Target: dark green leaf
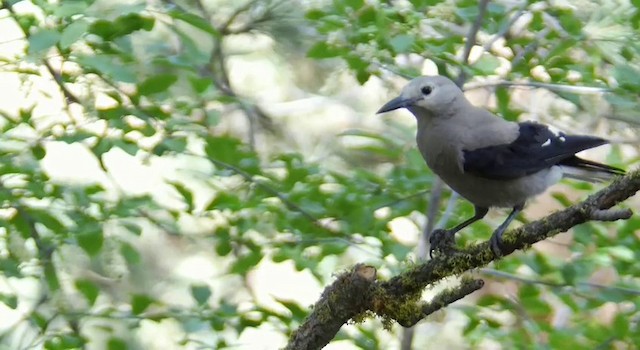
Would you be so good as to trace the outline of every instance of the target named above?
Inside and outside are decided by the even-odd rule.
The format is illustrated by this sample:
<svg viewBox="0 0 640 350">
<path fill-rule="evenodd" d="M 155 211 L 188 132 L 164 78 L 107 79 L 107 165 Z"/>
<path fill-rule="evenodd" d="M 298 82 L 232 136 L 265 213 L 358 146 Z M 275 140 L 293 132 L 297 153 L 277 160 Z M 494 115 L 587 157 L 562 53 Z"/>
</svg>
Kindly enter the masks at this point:
<svg viewBox="0 0 640 350">
<path fill-rule="evenodd" d="M 192 285 L 191 288 L 191 294 L 194 299 L 197 303 L 197 304 L 201 306 L 206 304 L 210 298 L 212 294 L 210 288 L 206 285 L 201 284 L 199 285 Z"/>
<path fill-rule="evenodd" d="M 307 57 L 319 59 L 326 58 L 336 57 L 345 52 L 345 50 L 337 48 L 326 43 L 326 42 L 322 41 L 315 44 L 311 47 L 307 53 Z"/>
<path fill-rule="evenodd" d="M 145 17 L 135 13 L 131 13 L 118 17 L 113 21 L 99 20 L 92 23 L 89 29 L 90 32 L 101 37 L 106 41 L 111 41 L 115 39 L 132 33 L 138 30 L 143 30 L 148 31 L 153 28 L 155 20 L 149 17 Z"/>
<path fill-rule="evenodd" d="M 12 295 L 0 293 L 0 302 L 12 309 L 16 309 L 18 304 L 18 300 L 16 295 Z"/>
<path fill-rule="evenodd" d="M 144 96 L 150 95 L 166 91 L 172 85 L 177 81 L 177 76 L 172 74 L 160 74 L 151 77 L 145 80 L 138 85 L 138 94 Z"/>
<path fill-rule="evenodd" d="M 103 245 L 104 240 L 104 236 L 101 228 L 81 227 L 79 228 L 84 231 L 77 233 L 76 238 L 80 247 L 91 256 L 98 254 L 101 250 Z"/>
<path fill-rule="evenodd" d="M 232 273 L 244 275 L 253 268 L 262 260 L 263 256 L 259 250 L 255 250 L 238 258 L 233 264 L 230 270 L 231 274 Z"/>
<path fill-rule="evenodd" d="M 142 228 L 139 224 L 132 222 L 124 222 L 120 224 L 127 229 L 130 232 L 137 236 L 140 236 L 142 233 Z"/>
<path fill-rule="evenodd" d="M 169 11 L 168 14 L 172 17 L 179 20 L 183 21 L 193 26 L 194 27 L 206 32 L 215 36 L 219 36 L 220 34 L 217 29 L 212 26 L 208 21 L 201 17 L 187 12 L 179 11 Z"/>
<path fill-rule="evenodd" d="M 193 193 L 188 188 L 181 184 L 176 182 L 167 182 L 171 185 L 178 191 L 183 198 L 185 202 L 187 205 L 187 212 L 190 213 L 193 211 L 194 207 L 194 200 Z"/>
<path fill-rule="evenodd" d="M 93 306 L 100 292 L 100 290 L 97 285 L 93 282 L 89 280 L 76 280 L 75 285 L 77 290 L 80 291 L 87 300 L 90 306 Z"/>
<path fill-rule="evenodd" d="M 113 337 L 108 340 L 107 347 L 108 350 L 119 350 L 128 349 L 127 343 L 122 339 L 120 338 L 115 338 Z"/>
<path fill-rule="evenodd" d="M 155 300 L 145 294 L 133 294 L 131 298 L 131 301 L 132 313 L 138 315 L 146 310 L 151 304 L 155 302 Z"/>
<path fill-rule="evenodd" d="M 41 160 L 45 157 L 46 153 L 44 147 L 40 144 L 39 143 L 32 146 L 31 150 L 33 154 L 36 159 Z"/>
</svg>

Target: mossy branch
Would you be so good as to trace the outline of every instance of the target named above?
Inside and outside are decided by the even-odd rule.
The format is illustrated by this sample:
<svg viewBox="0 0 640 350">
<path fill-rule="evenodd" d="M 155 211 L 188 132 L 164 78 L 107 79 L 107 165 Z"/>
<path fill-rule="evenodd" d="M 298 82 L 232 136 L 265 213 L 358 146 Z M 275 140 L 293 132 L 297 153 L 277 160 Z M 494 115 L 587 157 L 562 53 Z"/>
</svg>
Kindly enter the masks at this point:
<svg viewBox="0 0 640 350">
<path fill-rule="evenodd" d="M 430 302 L 421 302 L 420 297 L 425 287 L 450 276 L 459 275 L 466 271 L 481 267 L 497 259 L 492 252 L 488 241 L 465 248 L 436 255 L 434 259 L 422 264 L 416 265 L 387 281 L 377 281 L 375 268 L 360 264 L 337 277 L 336 281 L 325 289 L 312 312 L 298 330 L 291 335 L 289 343 L 285 349 L 320 349 L 330 342 L 342 326 L 350 320 L 356 319 L 373 312 L 387 321 L 394 320 L 404 326 L 411 326 L 435 311 L 465 296 L 482 287 L 483 281 L 463 277 L 459 286 L 441 292 Z M 627 199 L 640 190 L 640 170 L 635 170 L 579 203 L 541 219 L 504 233 L 502 251 L 505 256 L 588 221 L 610 221 L 629 218 L 632 213 L 627 209 L 610 209 L 615 205 Z"/>
</svg>

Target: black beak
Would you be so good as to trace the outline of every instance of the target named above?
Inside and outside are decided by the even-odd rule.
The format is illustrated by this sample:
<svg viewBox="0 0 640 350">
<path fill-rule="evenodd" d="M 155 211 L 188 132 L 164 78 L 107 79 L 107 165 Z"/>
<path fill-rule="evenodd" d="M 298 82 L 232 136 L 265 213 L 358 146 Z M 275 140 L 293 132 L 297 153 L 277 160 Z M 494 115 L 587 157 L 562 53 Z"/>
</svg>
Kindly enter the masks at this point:
<svg viewBox="0 0 640 350">
<path fill-rule="evenodd" d="M 387 112 L 401 108 L 405 108 L 413 104 L 414 101 L 410 99 L 404 99 L 401 97 L 396 97 L 381 107 L 376 113 L 378 114 Z"/>
</svg>

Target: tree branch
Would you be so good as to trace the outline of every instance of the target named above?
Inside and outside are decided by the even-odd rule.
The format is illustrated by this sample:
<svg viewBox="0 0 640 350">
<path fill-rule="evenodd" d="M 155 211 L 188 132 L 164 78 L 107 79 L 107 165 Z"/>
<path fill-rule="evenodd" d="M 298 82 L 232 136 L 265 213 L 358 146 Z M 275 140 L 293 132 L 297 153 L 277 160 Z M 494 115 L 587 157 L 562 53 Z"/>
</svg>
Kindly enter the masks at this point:
<svg viewBox="0 0 640 350">
<path fill-rule="evenodd" d="M 459 300 L 483 287 L 484 281 L 480 279 L 475 279 L 467 277 L 463 277 L 460 284 L 456 287 L 446 289 L 438 293 L 431 301 L 422 303 L 420 312 L 413 314 L 409 314 L 407 318 L 403 319 L 399 319 L 396 321 L 404 327 L 411 327 L 429 315 L 454 302 Z"/>
<path fill-rule="evenodd" d="M 478 6 L 478 15 L 471 28 L 467 36 L 462 56 L 462 64 L 464 65 L 468 64 L 470 54 L 473 47 L 477 41 L 477 34 L 482 24 L 485 15 L 489 0 L 481 0 Z M 455 82 L 458 86 L 462 87 L 467 79 L 467 75 L 464 69 L 460 73 L 458 77 Z"/>
<path fill-rule="evenodd" d="M 73 93 L 69 90 L 64 81 L 60 72 L 56 71 L 51 64 L 45 57 L 41 60 L 43 64 L 52 77 L 55 82 L 59 87 L 64 97 L 67 104 L 73 103 L 82 104 L 79 98 Z M 9 12 L 10 16 L 18 25 L 27 40 L 29 39 L 31 35 L 24 27 L 20 25 L 20 21 L 17 14 L 14 9 L 12 4 L 8 1 L 4 1 L 0 7 L 0 9 L 5 9 Z"/>
<path fill-rule="evenodd" d="M 313 313 L 291 336 L 290 341 L 284 350 L 320 349 L 332 340 L 343 324 L 356 317 L 359 310 L 363 313 L 372 307 L 371 302 L 372 298 L 371 294 L 376 278 L 377 272 L 374 267 L 358 263 L 353 269 L 338 276 L 335 282 L 325 289 L 320 299 L 313 307 Z"/>
<path fill-rule="evenodd" d="M 292 334 L 286 349 L 319 349 L 326 345 L 337 333 L 341 326 L 351 320 L 358 321 L 364 316 L 375 314 L 383 319 L 387 326 L 393 320 L 404 326 L 411 326 L 432 312 L 464 297 L 482 287 L 482 281 L 463 277 L 460 286 L 441 293 L 429 303 L 420 302 L 422 291 L 429 285 L 450 276 L 459 275 L 466 271 L 482 267 L 497 259 L 491 251 L 488 240 L 481 243 L 472 245 L 462 250 L 453 250 L 437 255 L 430 261 L 413 267 L 387 281 L 376 281 L 374 268 L 358 264 L 353 270 L 340 275 L 334 283 L 326 288 L 312 312 L 298 330 Z M 590 196 L 585 200 L 561 211 L 507 232 L 503 236 L 504 243 L 503 252 L 505 256 L 517 250 L 528 248 L 533 244 L 588 221 L 600 220 L 625 219 L 631 217 L 631 211 L 627 209 L 609 209 L 640 191 L 640 170 L 636 170 L 619 178 L 607 187 Z"/>
</svg>

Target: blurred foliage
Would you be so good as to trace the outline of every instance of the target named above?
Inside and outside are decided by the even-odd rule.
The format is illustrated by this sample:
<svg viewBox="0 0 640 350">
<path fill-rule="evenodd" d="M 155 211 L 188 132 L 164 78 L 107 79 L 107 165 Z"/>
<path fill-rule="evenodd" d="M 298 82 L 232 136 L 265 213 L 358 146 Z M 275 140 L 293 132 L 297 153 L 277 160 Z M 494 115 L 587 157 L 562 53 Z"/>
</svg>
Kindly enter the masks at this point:
<svg viewBox="0 0 640 350">
<path fill-rule="evenodd" d="M 281 128 L 255 100 L 236 91 L 230 78 L 227 43 L 244 35 L 250 40 L 267 37 L 275 43 L 283 60 L 332 60 L 329 66 L 316 62 L 316 69 L 347 70 L 362 84 L 375 77 L 391 82 L 397 75 L 418 76 L 426 59 L 434 63 L 442 75 L 495 76 L 510 80 L 611 88 L 606 112 L 593 116 L 637 124 L 637 96 L 640 91 L 639 26 L 638 2 L 613 1 L 607 3 L 526 1 L 490 2 L 477 35 L 484 51 L 467 64 L 460 60 L 471 24 L 479 14 L 477 1 L 380 1 L 346 0 L 296 2 L 272 0 L 116 2 L 95 0 L 27 1 L 4 0 L 1 14 L 20 28 L 26 45 L 17 57 L 3 57 L 2 72 L 19 74 L 27 94 L 33 77 L 54 79 L 60 93 L 47 93 L 64 106 L 62 115 L 49 119 L 36 115 L 35 105 L 25 105 L 16 113 L 0 110 L 0 269 L 3 278 L 0 299 L 5 308 L 20 312 L 21 318 L 0 332 L 0 343 L 14 349 L 148 348 L 138 334 L 147 323 L 175 322 L 184 336 L 172 345 L 187 348 L 237 348 L 236 339 L 247 329 L 269 324 L 286 336 L 304 319 L 309 306 L 279 299 L 280 308 L 265 307 L 253 295 L 249 275 L 261 261 L 292 262 L 297 270 L 310 272 L 323 286 L 332 279 L 322 265 L 347 266 L 355 262 L 356 250 L 388 272 L 400 270 L 413 249 L 392 236 L 388 223 L 397 217 L 421 222 L 433 176 L 409 141 L 366 130 L 348 130 L 338 137 L 363 140 L 358 146 L 335 146 L 349 168 L 311 161 L 297 150 L 269 152 L 257 146 L 256 135 L 284 143 Z M 635 217 L 623 223 L 583 225 L 576 229 L 568 257 L 559 258 L 531 250 L 502 260 L 483 273 L 516 284 L 515 293 L 484 293 L 475 304 L 459 307 L 465 317 L 464 338 L 471 348 L 493 341 L 505 348 L 539 347 L 544 348 L 632 348 L 639 344 L 640 244 L 640 221 Z M 83 185 L 52 180 L 43 165 L 50 144 L 78 145 L 89 151 L 109 179 L 105 156 L 117 149 L 144 161 L 185 159 L 192 165 L 187 179 L 165 181 L 182 205 L 172 206 L 150 194 L 132 194 L 96 180 Z M 151 267 L 143 245 L 149 232 L 160 232 L 172 242 L 216 259 L 216 276 L 240 280 L 240 287 L 203 279 L 177 288 L 191 299 L 189 303 L 175 301 L 171 293 L 150 284 Z M 365 324 L 337 336 L 361 348 L 384 348 L 393 342 L 378 324 Z M 520 113 L 504 87 L 495 89 L 496 112 L 514 120 Z M 460 235 L 459 244 L 488 237 L 492 226 L 479 223 Z M 580 95 L 557 92 L 555 96 L 576 106 L 578 111 L 591 111 L 588 101 Z M 450 223 L 470 215 L 473 207 L 464 202 L 453 207 Z M 236 133 L 224 126 L 239 114 L 246 118 L 246 129 Z M 611 286 L 589 282 L 600 270 L 611 274 Z M 621 166 L 627 161 L 619 146 L 614 146 L 609 160 Z M 610 133 L 624 138 L 626 124 L 610 121 Z M 201 222 L 208 228 L 196 231 L 185 228 L 184 221 Z M 35 292 L 21 293 L 21 280 L 35 282 Z M 577 184 L 573 188 L 583 196 L 593 187 Z M 563 206 L 572 203 L 562 194 L 554 195 Z M 389 128 L 402 135 L 402 127 L 390 122 Z M 585 129 L 597 123 L 577 120 Z"/>
</svg>

